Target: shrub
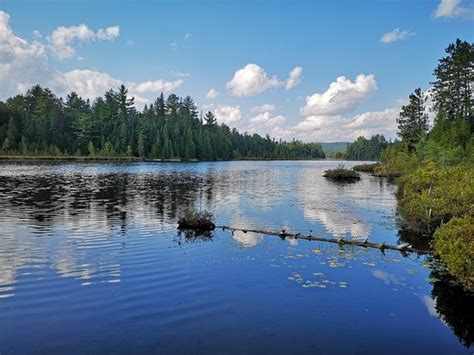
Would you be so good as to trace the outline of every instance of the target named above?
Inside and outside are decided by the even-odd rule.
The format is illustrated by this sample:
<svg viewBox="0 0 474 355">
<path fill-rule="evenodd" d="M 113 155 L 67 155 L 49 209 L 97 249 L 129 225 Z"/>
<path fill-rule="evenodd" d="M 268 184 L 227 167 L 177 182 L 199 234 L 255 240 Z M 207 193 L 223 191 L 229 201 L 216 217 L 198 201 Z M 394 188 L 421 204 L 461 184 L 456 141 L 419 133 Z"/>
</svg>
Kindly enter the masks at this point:
<svg viewBox="0 0 474 355">
<path fill-rule="evenodd" d="M 416 233 L 425 234 L 431 234 L 437 227 L 443 223 L 447 223 L 452 217 L 459 217 L 472 211 L 474 202 L 474 166 L 467 164 L 461 164 L 456 166 L 443 169 L 439 169 L 437 165 L 433 163 L 429 163 L 419 168 L 415 171 L 404 175 L 398 179 L 398 183 L 400 191 L 400 197 L 398 209 L 408 229 Z"/>
<path fill-rule="evenodd" d="M 353 166 L 353 170 L 361 172 L 367 172 L 374 173 L 375 169 L 381 165 L 378 163 L 374 163 L 370 164 L 362 164 Z"/>
<path fill-rule="evenodd" d="M 205 231 L 210 231 L 215 229 L 215 225 L 212 221 L 213 217 L 213 214 L 207 211 L 197 211 L 193 209 L 187 209 L 183 214 L 178 221 L 178 229 L 188 230 Z"/>
<path fill-rule="evenodd" d="M 474 289 L 474 215 L 467 215 L 461 218 L 454 218 L 448 223 L 443 225 L 437 229 L 434 235 L 434 241 L 433 245 L 436 253 L 446 265 L 449 272 L 454 276 L 468 289 Z"/>
<path fill-rule="evenodd" d="M 323 176 L 329 179 L 337 181 L 343 181 L 352 182 L 356 181 L 360 179 L 360 175 L 355 171 L 350 169 L 346 169 L 341 163 L 336 169 L 327 170 L 325 171 Z"/>
</svg>

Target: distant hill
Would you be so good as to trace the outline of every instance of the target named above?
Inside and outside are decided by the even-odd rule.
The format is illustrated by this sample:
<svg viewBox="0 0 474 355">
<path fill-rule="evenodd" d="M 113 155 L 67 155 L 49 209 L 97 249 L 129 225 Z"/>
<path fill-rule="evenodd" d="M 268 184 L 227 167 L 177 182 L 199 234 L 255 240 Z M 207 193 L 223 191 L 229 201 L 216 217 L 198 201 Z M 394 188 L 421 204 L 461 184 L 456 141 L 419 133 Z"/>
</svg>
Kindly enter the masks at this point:
<svg viewBox="0 0 474 355">
<path fill-rule="evenodd" d="M 332 142 L 330 143 L 319 143 L 321 146 L 325 154 L 326 158 L 332 158 L 337 151 L 340 151 L 344 153 L 346 152 L 346 149 L 349 144 L 349 142 Z"/>
</svg>

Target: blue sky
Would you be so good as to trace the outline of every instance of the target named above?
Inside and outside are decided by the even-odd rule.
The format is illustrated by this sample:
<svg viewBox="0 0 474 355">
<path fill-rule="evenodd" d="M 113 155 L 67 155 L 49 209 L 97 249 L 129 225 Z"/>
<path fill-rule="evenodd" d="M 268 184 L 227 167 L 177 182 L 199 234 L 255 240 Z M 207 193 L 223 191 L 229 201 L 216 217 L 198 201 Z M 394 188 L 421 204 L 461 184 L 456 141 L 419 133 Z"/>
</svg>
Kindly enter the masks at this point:
<svg viewBox="0 0 474 355">
<path fill-rule="evenodd" d="M 290 139 L 294 137 L 308 141 L 343 141 L 378 133 L 394 138 L 396 130 L 395 119 L 401 105 L 411 91 L 418 86 L 427 91 L 437 61 L 444 53 L 444 48 L 458 37 L 472 42 L 474 35 L 474 4 L 472 0 L 394 1 L 110 1 L 42 1 L 0 0 L 0 65 L 0 100 L 23 91 L 36 82 L 49 87 L 62 96 L 71 89 L 86 97 L 92 98 L 124 81 L 140 107 L 154 100 L 161 90 L 192 96 L 202 110 L 214 110 L 219 120 L 241 130 Z"/>
</svg>

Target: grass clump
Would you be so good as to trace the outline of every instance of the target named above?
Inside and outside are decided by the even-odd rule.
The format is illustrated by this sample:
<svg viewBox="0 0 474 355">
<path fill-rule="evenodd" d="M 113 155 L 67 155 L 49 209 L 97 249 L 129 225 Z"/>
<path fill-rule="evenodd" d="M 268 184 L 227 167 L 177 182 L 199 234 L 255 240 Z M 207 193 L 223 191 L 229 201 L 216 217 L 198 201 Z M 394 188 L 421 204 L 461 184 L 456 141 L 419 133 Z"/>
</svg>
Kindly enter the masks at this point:
<svg viewBox="0 0 474 355">
<path fill-rule="evenodd" d="M 434 234 L 434 241 L 433 246 L 436 253 L 445 264 L 450 274 L 456 277 L 459 282 L 466 288 L 472 290 L 474 289 L 474 266 L 473 262 L 474 258 L 474 215 L 467 215 L 461 218 L 456 217 L 452 219 L 447 223 L 438 228 Z"/>
<path fill-rule="evenodd" d="M 328 170 L 325 171 L 323 176 L 331 180 L 343 182 L 354 182 L 360 179 L 360 174 L 355 171 L 351 169 L 347 169 L 343 166 L 345 165 L 339 164 L 336 169 L 332 169 Z"/>
<path fill-rule="evenodd" d="M 371 164 L 362 164 L 353 166 L 353 168 L 352 169 L 359 172 L 365 172 L 374 173 L 375 169 L 381 164 L 377 163 L 373 163 Z"/>
<path fill-rule="evenodd" d="M 211 231 L 215 229 L 215 225 L 212 220 L 213 220 L 213 214 L 205 210 L 203 211 L 199 211 L 192 209 L 187 209 L 178 220 L 178 229 L 183 230 L 192 230 L 200 232 L 206 232 Z"/>
</svg>

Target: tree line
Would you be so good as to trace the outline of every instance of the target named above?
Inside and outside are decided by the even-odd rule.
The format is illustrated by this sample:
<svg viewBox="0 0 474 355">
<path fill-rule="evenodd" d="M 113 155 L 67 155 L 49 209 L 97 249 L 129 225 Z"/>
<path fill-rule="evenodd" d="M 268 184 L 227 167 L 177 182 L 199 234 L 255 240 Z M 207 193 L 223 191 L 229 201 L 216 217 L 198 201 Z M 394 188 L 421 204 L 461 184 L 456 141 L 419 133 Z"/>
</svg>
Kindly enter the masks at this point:
<svg viewBox="0 0 474 355">
<path fill-rule="evenodd" d="M 397 182 L 399 188 L 397 209 L 402 219 L 403 224 L 416 243 L 416 235 L 432 237 L 431 244 L 436 254 L 445 264 L 449 272 L 467 289 L 474 290 L 474 103 L 474 44 L 458 39 L 453 43 L 449 44 L 445 51 L 446 55 L 438 60 L 438 64 L 433 72 L 434 81 L 430 83 L 431 89 L 425 93 L 418 87 L 409 97 L 408 103 L 402 107 L 398 120 L 398 135 L 400 140 L 383 151 L 381 155 L 381 163 L 375 170 L 376 174 L 398 177 Z M 432 109 L 435 116 L 433 126 L 429 130 L 427 110 L 427 101 L 430 95 L 433 103 Z"/>
<path fill-rule="evenodd" d="M 111 89 L 102 97 L 98 97 L 92 101 L 83 99 L 74 92 L 69 93 L 65 99 L 56 96 L 50 89 L 35 85 L 24 94 L 12 97 L 0 103 L 0 153 L 4 155 L 37 155 L 60 156 L 66 155 L 112 157 L 120 157 L 124 156 L 153 159 L 206 160 L 256 159 L 314 159 L 325 158 L 320 144 L 302 142 L 297 140 L 287 142 L 256 134 L 240 133 L 224 124 L 218 124 L 215 116 L 211 111 L 203 115 L 198 113 L 195 102 L 189 95 L 183 98 L 171 93 L 166 99 L 162 93 L 153 103 L 138 111 L 124 84 L 116 90 Z"/>
<path fill-rule="evenodd" d="M 347 145 L 345 152 L 340 151 L 336 153 L 334 157 L 339 159 L 356 160 L 378 160 L 382 152 L 391 144 L 383 135 L 377 134 L 368 139 L 362 136 L 357 138 L 357 140 Z"/>
</svg>

